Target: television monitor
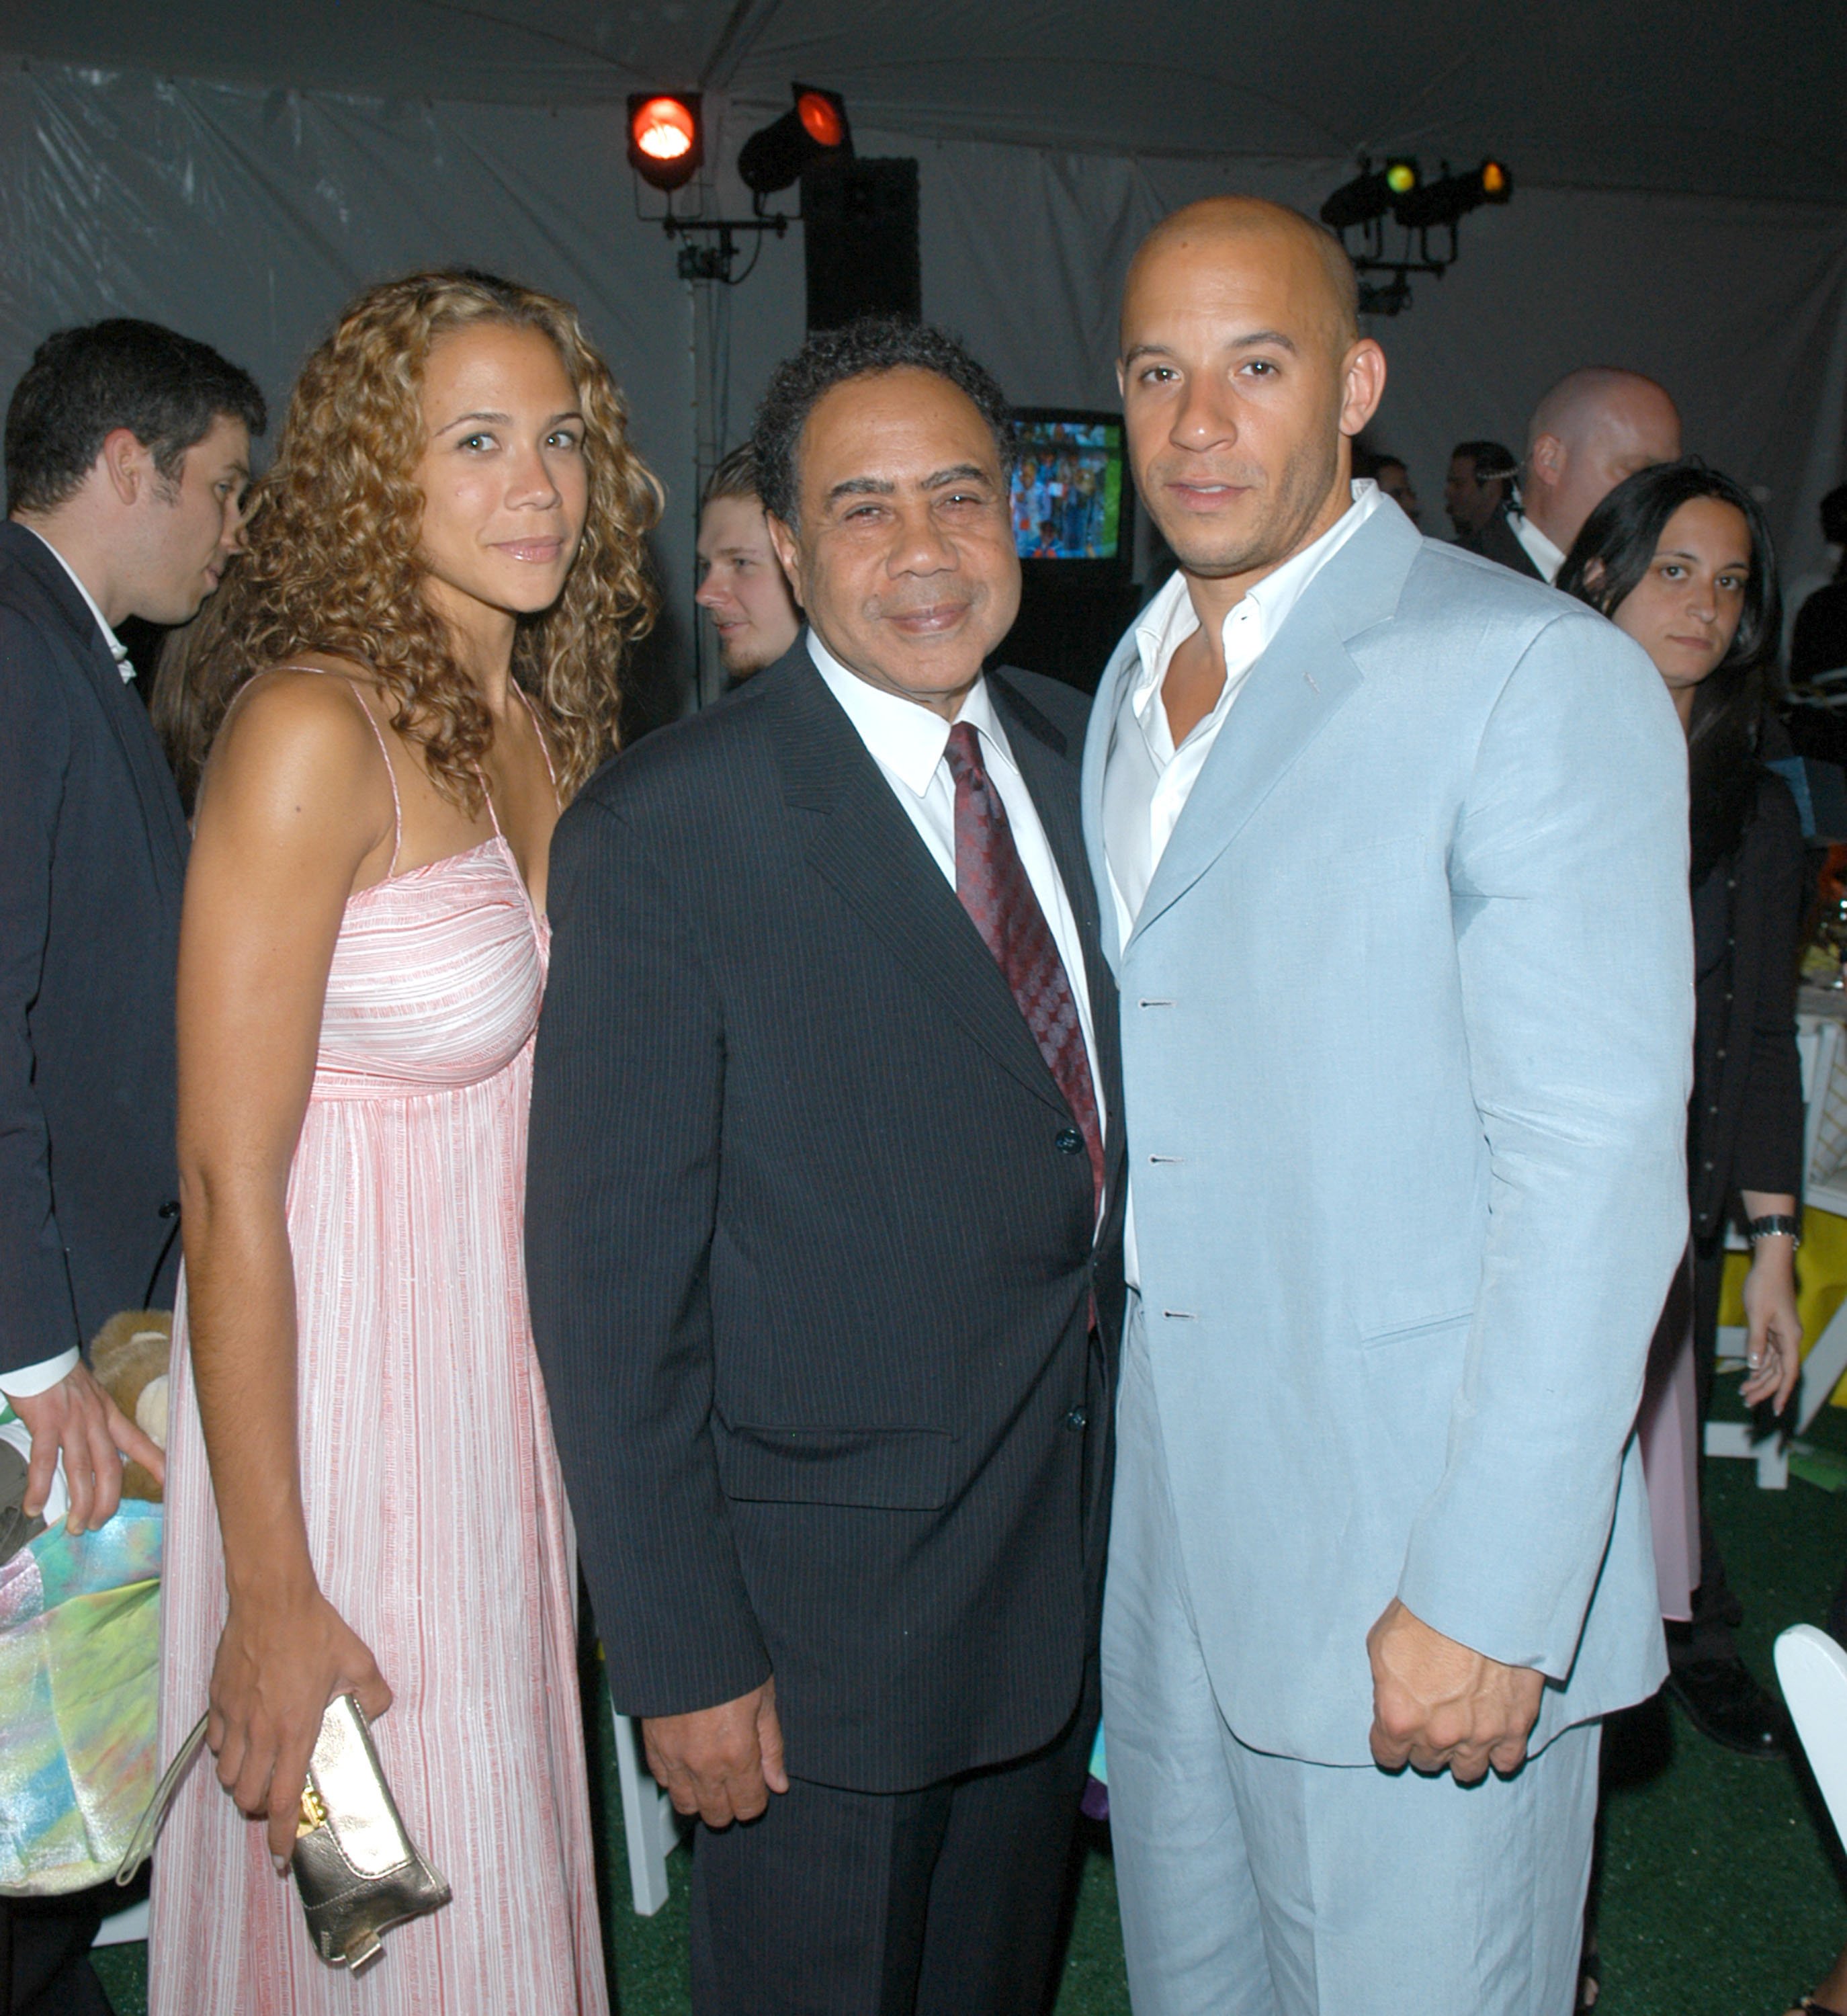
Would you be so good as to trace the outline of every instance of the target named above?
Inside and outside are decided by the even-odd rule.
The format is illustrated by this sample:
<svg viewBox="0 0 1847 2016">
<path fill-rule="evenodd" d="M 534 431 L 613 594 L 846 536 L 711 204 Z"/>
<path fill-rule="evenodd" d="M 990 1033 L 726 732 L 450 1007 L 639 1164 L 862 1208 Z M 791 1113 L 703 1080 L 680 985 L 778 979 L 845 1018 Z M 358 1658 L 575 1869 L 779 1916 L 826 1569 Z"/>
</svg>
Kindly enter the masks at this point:
<svg viewBox="0 0 1847 2016">
<path fill-rule="evenodd" d="M 1042 564 L 1049 571 L 1110 578 L 1128 574 L 1132 556 L 1132 488 L 1127 477 L 1124 424 L 1119 414 L 1071 409 L 1034 408 L 1015 410 L 1017 453 L 1011 485 L 1012 521 L 1017 549 L 1023 563 Z"/>
</svg>

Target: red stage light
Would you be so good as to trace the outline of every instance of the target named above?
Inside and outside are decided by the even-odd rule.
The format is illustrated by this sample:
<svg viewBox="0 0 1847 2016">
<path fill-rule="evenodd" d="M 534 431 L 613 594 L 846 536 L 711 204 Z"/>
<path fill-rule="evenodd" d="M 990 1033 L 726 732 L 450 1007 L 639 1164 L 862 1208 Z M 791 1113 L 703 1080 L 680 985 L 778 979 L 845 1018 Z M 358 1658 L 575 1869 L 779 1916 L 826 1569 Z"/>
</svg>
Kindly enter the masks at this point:
<svg viewBox="0 0 1847 2016">
<path fill-rule="evenodd" d="M 700 94 L 635 94 L 628 101 L 628 155 L 631 165 L 650 185 L 668 193 L 685 185 L 697 172 L 704 160 Z"/>
<path fill-rule="evenodd" d="M 853 158 L 853 146 L 844 99 L 836 92 L 794 83 L 791 109 L 745 140 L 738 157 L 739 177 L 759 199 L 785 189 L 816 163 L 830 158 Z"/>
<path fill-rule="evenodd" d="M 638 116 L 635 128 L 636 144 L 640 151 L 654 159 L 664 161 L 675 160 L 691 149 L 695 137 L 694 124 L 686 108 L 675 99 L 658 98 L 650 100 Z"/>
<path fill-rule="evenodd" d="M 798 95 L 797 109 L 802 126 L 812 140 L 823 147 L 834 149 L 841 146 L 846 131 L 844 113 L 839 100 L 832 95 L 807 88 Z"/>
</svg>

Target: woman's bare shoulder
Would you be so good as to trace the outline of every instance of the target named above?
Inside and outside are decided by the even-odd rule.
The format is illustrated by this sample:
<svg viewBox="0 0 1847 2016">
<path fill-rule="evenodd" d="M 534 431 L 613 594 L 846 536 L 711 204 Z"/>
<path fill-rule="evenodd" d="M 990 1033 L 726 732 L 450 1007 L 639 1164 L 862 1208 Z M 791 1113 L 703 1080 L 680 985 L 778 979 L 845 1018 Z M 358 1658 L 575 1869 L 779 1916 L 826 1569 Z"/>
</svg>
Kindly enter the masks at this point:
<svg viewBox="0 0 1847 2016">
<path fill-rule="evenodd" d="M 308 794 L 333 813 L 391 814 L 391 787 L 373 716 L 361 693 L 373 684 L 364 668 L 310 653 L 257 673 L 239 691 L 217 736 L 202 786 L 201 808 L 210 796 L 252 792 L 293 797 Z"/>
</svg>

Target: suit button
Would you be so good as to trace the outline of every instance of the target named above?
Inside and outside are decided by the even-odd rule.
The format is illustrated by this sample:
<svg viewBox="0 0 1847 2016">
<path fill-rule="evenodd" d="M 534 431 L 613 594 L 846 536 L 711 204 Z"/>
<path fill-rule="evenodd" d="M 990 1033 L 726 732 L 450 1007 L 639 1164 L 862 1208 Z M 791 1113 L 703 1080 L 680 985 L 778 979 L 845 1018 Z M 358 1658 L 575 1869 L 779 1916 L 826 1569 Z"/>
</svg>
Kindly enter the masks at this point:
<svg viewBox="0 0 1847 2016">
<path fill-rule="evenodd" d="M 1054 1146 L 1066 1154 L 1075 1154 L 1082 1151 L 1085 1145 L 1081 1132 L 1075 1127 L 1068 1127 L 1060 1130 L 1054 1137 Z"/>
<path fill-rule="evenodd" d="M 1073 1431 L 1082 1431 L 1087 1426 L 1088 1418 L 1086 1409 L 1081 1406 L 1071 1408 L 1066 1417 L 1066 1426 Z"/>
<path fill-rule="evenodd" d="M 177 1201 L 170 1201 L 160 1206 L 157 1215 L 161 1220 L 168 1221 L 177 1219 L 180 1215 L 180 1205 Z"/>
</svg>

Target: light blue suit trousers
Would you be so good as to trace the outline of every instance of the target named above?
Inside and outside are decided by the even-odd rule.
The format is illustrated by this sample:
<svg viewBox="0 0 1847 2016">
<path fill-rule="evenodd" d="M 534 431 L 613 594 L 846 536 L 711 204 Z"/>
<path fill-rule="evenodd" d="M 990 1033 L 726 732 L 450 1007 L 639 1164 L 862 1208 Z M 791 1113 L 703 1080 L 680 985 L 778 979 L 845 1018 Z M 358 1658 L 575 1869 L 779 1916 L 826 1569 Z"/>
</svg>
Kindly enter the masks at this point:
<svg viewBox="0 0 1847 2016">
<path fill-rule="evenodd" d="M 1564 1733 L 1514 1777 L 1460 1788 L 1451 1780 L 1276 1757 L 1240 1744 L 1219 1710 L 1193 1621 L 1139 1303 L 1129 1319 L 1118 1411 L 1118 1478 L 1102 1645 L 1112 1839 L 1127 1967 L 1136 2016 L 1565 2016 L 1575 2006 L 1597 1802 L 1600 1723 L 1582 1723 Z"/>
</svg>

